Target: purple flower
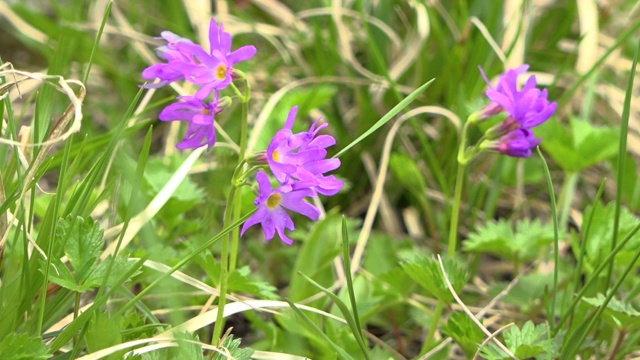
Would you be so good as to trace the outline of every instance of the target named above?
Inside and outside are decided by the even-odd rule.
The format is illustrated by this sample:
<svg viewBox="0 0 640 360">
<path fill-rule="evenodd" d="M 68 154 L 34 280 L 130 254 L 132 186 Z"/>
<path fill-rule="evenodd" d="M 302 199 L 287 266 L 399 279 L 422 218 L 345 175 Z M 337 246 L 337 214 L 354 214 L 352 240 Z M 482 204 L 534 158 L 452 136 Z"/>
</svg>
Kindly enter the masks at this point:
<svg viewBox="0 0 640 360">
<path fill-rule="evenodd" d="M 184 74 L 185 66 L 191 64 L 195 65 L 196 63 L 191 54 L 177 49 L 175 44 L 181 43 L 193 44 L 191 40 L 179 36 L 169 31 L 162 31 L 161 36 L 168 44 L 156 48 L 156 52 L 159 57 L 167 61 L 167 63 L 157 63 L 150 66 L 143 70 L 142 77 L 146 80 L 152 80 L 156 78 L 160 79 L 160 82 L 145 85 L 144 88 L 158 88 L 166 85 L 172 82 L 184 79 Z"/>
<path fill-rule="evenodd" d="M 158 56 L 168 62 L 154 64 L 144 70 L 141 75 L 145 80 L 160 79 L 160 83 L 144 85 L 148 88 L 160 87 L 175 81 L 184 79 L 201 87 L 194 96 L 199 99 L 205 99 L 214 89 L 221 90 L 227 87 L 232 80 L 232 68 L 236 63 L 249 59 L 255 55 L 257 49 L 253 46 L 244 46 L 232 52 L 231 47 L 231 35 L 223 31 L 223 25 L 218 26 L 214 19 L 211 19 L 209 31 L 210 52 L 208 53 L 199 45 L 168 31 L 164 31 L 161 35 L 168 43 L 156 49 Z"/>
<path fill-rule="evenodd" d="M 178 42 L 175 46 L 179 52 L 192 55 L 198 62 L 184 63 L 180 65 L 180 69 L 184 72 L 185 79 L 194 84 L 202 86 L 196 93 L 194 97 L 201 98 L 206 98 L 214 89 L 221 90 L 227 87 L 232 80 L 232 68 L 238 62 L 247 60 L 254 56 L 256 52 L 256 48 L 250 45 L 242 47 L 232 52 L 231 49 L 231 34 L 224 32 L 222 23 L 219 27 L 213 18 L 210 23 L 209 31 L 210 51 L 208 54 L 201 46 L 191 43 L 185 42 Z"/>
<path fill-rule="evenodd" d="M 485 94 L 491 101 L 483 111 L 483 117 L 487 117 L 499 113 L 504 110 L 520 127 L 528 129 L 541 124 L 551 117 L 555 111 L 557 106 L 556 102 L 549 102 L 547 98 L 547 89 L 540 90 L 536 87 L 537 81 L 535 76 L 530 76 L 525 83 L 522 89 L 518 90 L 517 81 L 518 76 L 526 72 L 529 66 L 525 64 L 516 68 L 507 70 L 500 78 L 495 88 L 492 87 L 482 69 L 480 71 L 485 81 L 489 87 Z"/>
<path fill-rule="evenodd" d="M 159 119 L 163 121 L 184 121 L 188 122 L 188 127 L 184 139 L 175 146 L 179 149 L 184 149 L 191 148 L 195 149 L 207 145 L 210 150 L 215 143 L 216 139 L 214 124 L 214 116 L 222 110 L 218 104 L 218 95 L 214 92 L 214 97 L 212 101 L 206 102 L 192 96 L 181 96 L 176 98 L 181 101 L 169 105 L 163 109 L 159 115 Z"/>
<path fill-rule="evenodd" d="M 302 199 L 315 195 L 314 191 L 308 188 L 290 185 L 286 185 L 273 189 L 270 181 L 266 173 L 261 171 L 256 174 L 259 190 L 259 194 L 254 203 L 258 209 L 244 224 L 241 230 L 241 236 L 250 227 L 256 224 L 260 223 L 264 232 L 266 241 L 270 240 L 276 232 L 282 241 L 287 244 L 291 245 L 293 241 L 285 235 L 284 229 L 292 231 L 296 228 L 290 216 L 285 209 L 299 213 L 317 222 L 321 212 L 315 207 Z"/>
<path fill-rule="evenodd" d="M 318 121 L 314 122 L 308 131 L 294 134 L 291 130 L 297 113 L 298 106 L 294 106 L 289 113 L 283 129 L 279 130 L 272 139 L 266 151 L 266 158 L 271 171 L 278 182 L 282 184 L 298 181 L 317 192 L 324 195 L 335 195 L 342 187 L 344 183 L 333 176 L 325 176 L 324 173 L 337 169 L 340 165 L 340 159 L 326 159 L 327 153 L 326 148 L 335 145 L 335 139 L 329 135 L 318 135 L 319 131 L 328 125 L 326 123 L 318 126 Z"/>
<path fill-rule="evenodd" d="M 541 139 L 535 137 L 532 131 L 528 129 L 520 128 L 511 131 L 496 140 L 490 141 L 489 139 L 481 144 L 481 148 L 497 152 L 514 157 L 529 157 L 532 153 L 532 149 L 536 147 L 540 143 Z"/>
</svg>

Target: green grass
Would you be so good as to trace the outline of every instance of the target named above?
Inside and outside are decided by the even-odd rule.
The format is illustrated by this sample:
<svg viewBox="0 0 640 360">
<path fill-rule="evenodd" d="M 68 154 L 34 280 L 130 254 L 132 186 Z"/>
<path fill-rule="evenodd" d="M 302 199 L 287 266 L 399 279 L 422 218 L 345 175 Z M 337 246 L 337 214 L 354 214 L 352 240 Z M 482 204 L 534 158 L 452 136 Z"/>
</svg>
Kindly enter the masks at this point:
<svg viewBox="0 0 640 360">
<path fill-rule="evenodd" d="M 638 85 L 632 72 L 639 49 L 637 6 L 633 0 L 602 5 L 593 13 L 587 1 L 528 3 L 512 33 L 504 1 L 488 7 L 485 1 L 216 1 L 210 10 L 187 0 L 162 2 L 39 1 L 2 4 L 0 111 L 3 117 L 0 151 L 0 359 L 119 359 L 131 351 L 134 359 L 312 358 L 317 359 L 575 358 L 622 359 L 640 356 L 640 283 L 637 278 L 640 238 L 637 117 Z M 238 238 L 239 227 L 254 211 L 255 186 L 242 158 L 264 150 L 294 104 L 300 106 L 293 132 L 305 131 L 318 116 L 330 125 L 322 131 L 337 138 L 328 155 L 342 161 L 335 173 L 346 185 L 335 197 L 320 196 L 323 214 L 317 223 L 296 215 L 291 247 L 274 238 L 268 243 L 256 225 Z M 234 81 L 239 91 L 224 90 L 233 103 L 216 117 L 218 141 L 212 151 L 175 149 L 187 126 L 158 121 L 158 113 L 179 94 L 192 94 L 196 87 L 181 82 L 156 90 L 141 89 L 141 71 L 158 60 L 153 51 L 160 32 L 167 29 L 201 44 L 213 16 L 233 35 L 233 49 L 253 43 L 257 56 L 236 66 L 248 77 Z M 492 80 L 506 69 L 502 59 L 512 66 L 527 62 L 558 107 L 556 114 L 535 132 L 543 138 L 538 154 L 522 160 L 484 151 L 458 172 L 458 149 L 466 119 L 487 104 L 480 65 Z M 471 145 L 500 117 L 464 128 Z M 224 311 L 217 312 L 220 292 L 226 297 Z"/>
</svg>

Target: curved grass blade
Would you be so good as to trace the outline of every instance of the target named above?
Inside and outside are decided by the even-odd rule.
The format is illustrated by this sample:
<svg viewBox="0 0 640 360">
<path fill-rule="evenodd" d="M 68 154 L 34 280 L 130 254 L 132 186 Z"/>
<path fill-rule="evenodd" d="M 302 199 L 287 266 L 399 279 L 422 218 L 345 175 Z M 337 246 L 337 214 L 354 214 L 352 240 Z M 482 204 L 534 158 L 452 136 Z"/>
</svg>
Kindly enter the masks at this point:
<svg viewBox="0 0 640 360">
<path fill-rule="evenodd" d="M 357 144 L 377 130 L 385 124 L 392 118 L 396 115 L 411 103 L 419 95 L 431 85 L 435 79 L 432 79 L 414 91 L 399 103 L 395 106 L 388 112 L 370 128 L 365 132 L 337 153 L 333 158 L 337 158 L 344 154 L 348 150 Z"/>
<path fill-rule="evenodd" d="M 636 49 L 630 71 L 620 123 L 619 143 L 617 165 L 617 177 L 614 219 L 611 249 L 615 248 L 617 240 L 617 234 L 619 227 L 621 208 L 624 168 L 625 158 L 626 157 L 627 139 L 628 128 L 630 112 L 631 99 L 633 95 L 633 85 L 636 72 L 636 67 L 640 50 L 640 41 L 639 39 Z M 607 276 L 605 279 L 606 288 L 608 288 L 613 271 L 613 260 L 609 266 Z"/>
<path fill-rule="evenodd" d="M 348 231 L 347 227 L 346 218 L 342 215 L 342 234 L 343 256 L 343 261 L 345 272 L 347 287 L 348 292 L 356 328 L 354 335 L 358 341 L 358 343 L 361 347 L 366 358 L 368 359 L 368 349 L 360 321 L 360 318 L 358 313 L 352 277 L 350 269 L 351 269 L 349 247 Z"/>
<path fill-rule="evenodd" d="M 345 303 L 336 295 L 304 274 L 302 273 L 298 273 L 302 276 L 313 285 L 329 296 L 334 303 L 336 304 L 343 315 L 353 334 L 366 359 L 368 359 L 368 350 L 362 338 L 358 332 L 360 328 L 356 323 L 356 321 L 353 317 L 351 313 Z"/>
</svg>

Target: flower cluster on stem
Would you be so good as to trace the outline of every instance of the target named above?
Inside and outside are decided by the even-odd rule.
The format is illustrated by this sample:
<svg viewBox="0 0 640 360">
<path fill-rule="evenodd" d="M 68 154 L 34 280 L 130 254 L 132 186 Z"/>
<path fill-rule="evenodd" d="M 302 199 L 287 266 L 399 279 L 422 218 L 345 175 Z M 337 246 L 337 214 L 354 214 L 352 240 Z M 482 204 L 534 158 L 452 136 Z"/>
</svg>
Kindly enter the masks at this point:
<svg viewBox="0 0 640 360">
<path fill-rule="evenodd" d="M 277 188 L 272 187 L 271 182 L 267 174 L 262 171 L 257 173 L 256 178 L 258 185 L 258 195 L 254 202 L 258 210 L 243 224 L 241 235 L 250 227 L 256 224 L 261 224 L 267 242 L 277 233 L 280 239 L 287 244 L 294 243 L 285 233 L 285 229 L 291 231 L 295 229 L 294 223 L 286 210 L 296 212 L 316 221 L 320 215 L 320 210 L 303 199 L 310 197 L 315 197 L 319 194 L 331 196 L 336 194 L 343 186 L 343 182 L 339 180 L 333 175 L 324 175 L 328 172 L 337 169 L 340 165 L 340 159 L 327 159 L 327 148 L 335 144 L 335 139 L 329 135 L 318 135 L 319 131 L 328 125 L 326 123 L 318 126 L 318 120 L 314 122 L 308 131 L 293 134 L 292 129 L 297 113 L 297 105 L 289 113 L 284 127 L 275 134 L 267 148 L 266 152 L 261 154 L 258 158 L 267 163 L 271 173 L 278 184 Z"/>
<path fill-rule="evenodd" d="M 177 102 L 170 105 L 161 112 L 159 119 L 163 121 L 183 121 L 189 123 L 184 140 L 176 145 L 179 149 L 196 148 L 207 146 L 209 150 L 216 142 L 214 123 L 215 115 L 222 111 L 230 102 L 229 98 L 220 99 L 218 92 L 228 87 L 231 83 L 235 74 L 233 66 L 239 62 L 249 59 L 255 55 L 257 49 L 251 45 L 241 47 L 235 51 L 231 51 L 231 35 L 224 31 L 223 24 L 218 25 L 212 18 L 209 29 L 209 52 L 205 51 L 201 46 L 186 38 L 181 37 L 169 31 L 163 31 L 160 36 L 167 44 L 156 48 L 157 55 L 166 62 L 155 63 L 142 71 L 142 78 L 150 81 L 157 78 L 158 82 L 145 84 L 144 88 L 156 88 L 168 85 L 173 82 L 184 80 L 200 87 L 193 96 L 180 96 L 176 98 Z"/>
<path fill-rule="evenodd" d="M 504 112 L 507 116 L 504 120 L 487 131 L 479 145 L 479 150 L 486 150 L 498 152 L 513 157 L 529 157 L 533 149 L 540 143 L 541 139 L 535 137 L 532 128 L 542 124 L 552 116 L 556 109 L 558 103 L 549 101 L 547 90 L 537 88 L 537 79 L 533 74 L 527 79 L 521 89 L 518 89 L 518 77 L 526 72 L 529 67 L 527 64 L 508 70 L 501 75 L 495 87 L 492 86 L 481 68 L 480 71 L 489 88 L 485 93 L 490 102 L 479 114 L 474 114 L 474 120 L 482 120 L 490 116 L 499 114 Z"/>
</svg>

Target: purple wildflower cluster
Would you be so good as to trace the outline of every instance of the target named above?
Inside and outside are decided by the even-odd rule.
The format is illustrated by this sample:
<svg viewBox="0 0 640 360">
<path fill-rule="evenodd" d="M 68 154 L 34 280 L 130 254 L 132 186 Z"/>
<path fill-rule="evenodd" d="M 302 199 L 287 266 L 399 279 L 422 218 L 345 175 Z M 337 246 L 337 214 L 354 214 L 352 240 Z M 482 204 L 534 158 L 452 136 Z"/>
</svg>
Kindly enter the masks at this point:
<svg viewBox="0 0 640 360">
<path fill-rule="evenodd" d="M 184 121 L 189 124 L 184 140 L 177 145 L 178 149 L 197 148 L 207 145 L 209 149 L 215 144 L 216 138 L 214 126 L 214 119 L 216 114 L 223 110 L 223 106 L 219 101 L 219 96 L 218 92 L 224 89 L 231 83 L 233 76 L 233 66 L 240 61 L 248 60 L 256 54 L 256 47 L 248 45 L 231 52 L 231 34 L 224 32 L 223 24 L 218 25 L 213 18 L 210 23 L 209 32 L 210 51 L 206 52 L 202 47 L 169 31 L 161 32 L 161 37 L 167 44 L 156 48 L 157 55 L 166 62 L 157 63 L 150 66 L 142 72 L 142 77 L 146 80 L 158 79 L 160 82 L 145 84 L 145 88 L 156 88 L 164 86 L 176 81 L 184 80 L 200 87 L 193 96 L 180 96 L 176 98 L 178 102 L 169 105 L 158 115 L 161 121 Z"/>
<path fill-rule="evenodd" d="M 507 70 L 500 78 L 494 89 L 480 67 L 480 71 L 489 87 L 485 94 L 490 99 L 490 103 L 484 108 L 480 117 L 484 118 L 504 112 L 508 115 L 506 119 L 488 132 L 489 138 L 480 147 L 515 157 L 529 157 L 534 149 L 542 139 L 536 138 L 531 129 L 543 123 L 550 118 L 556 109 L 556 102 L 550 102 L 547 98 L 547 90 L 536 88 L 537 81 L 535 76 L 529 76 L 522 89 L 518 90 L 517 81 L 518 76 L 524 74 L 530 66 L 525 64 L 516 68 Z"/>
<path fill-rule="evenodd" d="M 307 132 L 292 133 L 292 128 L 297 112 L 297 106 L 291 109 L 286 120 L 284 127 L 275 134 L 263 155 L 272 174 L 279 186 L 274 189 L 268 176 L 264 171 L 259 171 L 256 176 L 258 187 L 258 195 L 254 202 L 258 209 L 244 224 L 241 231 L 242 235 L 250 227 L 259 223 L 262 227 L 267 241 L 271 239 L 276 232 L 282 241 L 287 244 L 293 244 L 292 240 L 285 235 L 285 229 L 291 231 L 295 229 L 292 219 L 285 210 L 290 210 L 301 214 L 315 221 L 319 218 L 320 212 L 316 207 L 302 199 L 309 197 L 315 197 L 319 194 L 330 196 L 335 194 L 343 187 L 343 182 L 339 180 L 333 175 L 325 175 L 325 173 L 337 169 L 340 165 L 340 159 L 327 159 L 327 148 L 335 144 L 335 139 L 329 135 L 318 135 L 319 131 L 328 124 L 318 125 L 317 119 Z"/>
</svg>

